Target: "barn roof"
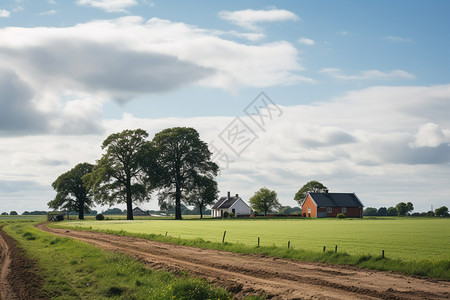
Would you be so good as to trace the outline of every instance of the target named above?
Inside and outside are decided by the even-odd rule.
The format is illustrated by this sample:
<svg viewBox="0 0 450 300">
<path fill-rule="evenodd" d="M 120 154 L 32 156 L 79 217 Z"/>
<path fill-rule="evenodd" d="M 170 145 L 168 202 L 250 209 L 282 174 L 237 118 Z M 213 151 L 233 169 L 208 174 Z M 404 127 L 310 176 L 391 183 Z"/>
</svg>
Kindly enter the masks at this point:
<svg viewBox="0 0 450 300">
<path fill-rule="evenodd" d="M 357 196 L 353 193 L 309 193 L 313 201 L 316 203 L 317 207 L 356 207 L 360 208 L 364 207 L 364 206 Z"/>
<path fill-rule="evenodd" d="M 233 196 L 228 199 L 228 197 L 221 197 L 218 201 L 212 208 L 213 209 L 226 209 L 231 207 L 234 203 L 240 199 L 240 197 Z"/>
</svg>

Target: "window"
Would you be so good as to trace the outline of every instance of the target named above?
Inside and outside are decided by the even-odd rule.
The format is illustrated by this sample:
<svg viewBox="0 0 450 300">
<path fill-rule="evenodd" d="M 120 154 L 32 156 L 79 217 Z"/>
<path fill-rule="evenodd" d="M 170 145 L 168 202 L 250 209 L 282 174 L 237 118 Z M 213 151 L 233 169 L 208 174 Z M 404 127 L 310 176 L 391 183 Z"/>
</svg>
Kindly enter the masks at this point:
<svg viewBox="0 0 450 300">
<path fill-rule="evenodd" d="M 342 209 L 342 213 L 345 213 L 343 214 L 347 213 L 347 211 L 346 207 L 343 207 Z"/>
<path fill-rule="evenodd" d="M 327 208 L 327 213 L 332 213 L 332 208 L 330 207 Z"/>
<path fill-rule="evenodd" d="M 311 213 L 311 208 L 308 208 L 308 213 Z"/>
</svg>

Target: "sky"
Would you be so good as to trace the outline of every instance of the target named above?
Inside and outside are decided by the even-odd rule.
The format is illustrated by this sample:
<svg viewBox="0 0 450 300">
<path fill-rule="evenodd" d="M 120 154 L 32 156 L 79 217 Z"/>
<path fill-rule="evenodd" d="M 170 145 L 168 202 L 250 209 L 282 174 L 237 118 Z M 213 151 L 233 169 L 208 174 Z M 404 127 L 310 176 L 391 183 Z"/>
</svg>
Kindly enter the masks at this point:
<svg viewBox="0 0 450 300">
<path fill-rule="evenodd" d="M 148 131 L 150 139 L 162 129 L 180 126 L 194 127 L 209 147 L 221 170 L 218 179 L 220 195 L 238 194 L 246 201 L 263 186 L 276 191 L 282 205 L 295 206 L 294 195 L 307 181 L 319 180 L 333 192 L 355 192 L 366 207 L 389 207 L 401 202 L 412 202 L 417 213 L 450 204 L 450 6 L 447 0 L 416 1 L 412 0 L 348 1 L 195 1 L 107 0 L 1 0 L 0 5 L 0 212 L 47 210 L 47 203 L 56 195 L 50 184 L 60 175 L 82 162 L 93 163 L 102 156 L 101 143 L 109 134 L 128 129 L 142 128 Z M 139 205 L 143 209 L 157 209 L 157 198 Z"/>
</svg>

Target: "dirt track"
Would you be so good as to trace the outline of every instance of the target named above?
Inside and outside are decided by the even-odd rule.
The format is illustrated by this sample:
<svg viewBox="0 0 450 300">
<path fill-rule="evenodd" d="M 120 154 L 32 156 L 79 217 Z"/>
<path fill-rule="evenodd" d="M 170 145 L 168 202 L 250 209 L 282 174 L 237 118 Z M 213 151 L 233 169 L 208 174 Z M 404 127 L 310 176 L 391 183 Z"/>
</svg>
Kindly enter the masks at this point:
<svg viewBox="0 0 450 300">
<path fill-rule="evenodd" d="M 131 237 L 122 237 L 100 233 L 48 228 L 44 224 L 40 224 L 38 228 L 57 235 L 75 238 L 95 245 L 101 248 L 127 254 L 143 262 L 153 269 L 162 269 L 174 272 L 188 272 L 195 276 L 204 277 L 215 284 L 235 293 L 238 298 L 248 294 L 265 293 L 269 298 L 276 299 L 446 299 L 450 298 L 450 282 L 409 277 L 391 273 L 366 270 L 353 267 L 336 266 L 318 263 L 308 263 L 262 256 L 258 255 L 248 255 L 201 249 L 157 242 Z"/>
<path fill-rule="evenodd" d="M 44 281 L 38 274 L 38 268 L 37 263 L 26 256 L 24 250 L 18 247 L 16 241 L 5 233 L 0 226 L 0 300 L 29 299 L 48 299 L 48 295 L 43 294 L 42 288 Z"/>
</svg>

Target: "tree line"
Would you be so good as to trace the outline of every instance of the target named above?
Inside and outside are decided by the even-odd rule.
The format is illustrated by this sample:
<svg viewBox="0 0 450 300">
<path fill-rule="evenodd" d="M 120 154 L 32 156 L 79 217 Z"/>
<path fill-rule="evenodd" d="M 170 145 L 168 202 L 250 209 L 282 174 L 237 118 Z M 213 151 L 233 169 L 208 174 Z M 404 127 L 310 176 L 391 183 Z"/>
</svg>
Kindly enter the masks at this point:
<svg viewBox="0 0 450 300">
<path fill-rule="evenodd" d="M 442 217 L 446 217 L 450 216 L 447 206 L 443 206 L 433 211 L 431 210 L 427 212 L 415 213 L 410 214 L 414 209 L 413 204 L 410 202 L 407 203 L 401 202 L 394 207 L 380 207 L 379 209 L 371 207 L 364 208 L 363 215 L 366 216 L 416 216 L 431 217 L 435 216 Z"/>
<path fill-rule="evenodd" d="M 52 184 L 57 196 L 47 204 L 51 209 L 64 209 L 78 212 L 80 219 L 84 219 L 84 213 L 89 211 L 94 204 L 111 206 L 115 204 L 126 203 L 127 220 L 133 220 L 133 203 L 149 202 L 151 193 L 156 192 L 160 207 L 175 207 L 175 219 L 181 219 L 181 202 L 199 207 L 200 212 L 217 198 L 218 190 L 215 178 L 219 169 L 218 165 L 211 160 L 211 154 L 206 143 L 201 140 L 198 133 L 194 128 L 180 127 L 174 127 L 157 132 L 151 141 L 147 139 L 149 134 L 143 129 L 127 130 L 109 135 L 103 142 L 101 147 L 105 152 L 94 164 L 84 163 L 77 164 L 74 168 L 59 176 Z"/>
</svg>

